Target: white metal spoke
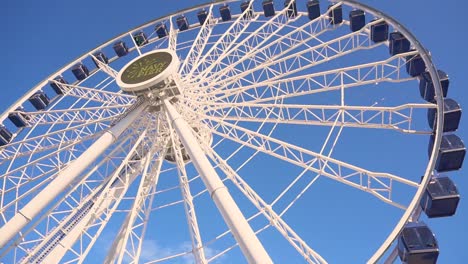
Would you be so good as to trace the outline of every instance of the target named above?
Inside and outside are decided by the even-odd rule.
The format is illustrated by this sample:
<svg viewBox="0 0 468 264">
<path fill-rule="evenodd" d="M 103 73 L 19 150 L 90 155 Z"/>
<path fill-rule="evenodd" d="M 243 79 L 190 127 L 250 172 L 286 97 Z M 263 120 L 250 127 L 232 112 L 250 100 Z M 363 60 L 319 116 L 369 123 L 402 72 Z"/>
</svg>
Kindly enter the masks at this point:
<svg viewBox="0 0 468 264">
<path fill-rule="evenodd" d="M 431 108 L 436 108 L 435 104 L 406 104 L 394 107 L 354 106 L 313 105 L 272 104 L 248 103 L 218 103 L 207 105 L 206 115 L 219 118 L 226 121 L 255 122 L 261 122 L 285 124 L 315 125 L 324 126 L 332 126 L 335 122 L 337 116 L 342 115 L 343 119 L 337 123 L 338 126 L 351 127 L 374 128 L 393 129 L 407 133 L 419 133 L 430 134 L 433 132 L 428 130 L 415 130 L 412 125 L 414 110 L 421 109 L 425 110 Z M 265 116 L 271 113 L 270 117 Z"/>
<path fill-rule="evenodd" d="M 312 40 L 318 41 L 320 43 L 324 42 L 318 38 L 321 34 L 333 29 L 330 25 L 328 14 L 322 14 L 317 18 L 306 23 L 283 35 L 281 35 L 276 39 L 271 38 L 275 36 L 291 22 L 293 22 L 297 19 L 288 17 L 288 9 L 292 4 L 292 0 L 289 6 L 280 11 L 276 16 L 263 25 L 252 34 L 237 45 L 236 49 L 232 49 L 230 53 L 225 54 L 225 56 L 234 56 L 235 60 L 224 69 L 212 73 L 208 78 L 214 83 L 220 81 L 226 76 L 231 76 L 239 74 L 239 69 L 236 70 L 236 65 L 244 71 L 257 66 L 266 61 L 273 60 L 287 53 L 291 50 Z M 341 4 L 335 4 L 330 10 L 339 6 Z M 302 14 L 298 14 L 300 17 Z"/>
<path fill-rule="evenodd" d="M 95 188 L 93 192 L 82 202 L 82 207 L 77 208 L 51 232 L 47 234 L 39 245 L 37 245 L 33 251 L 29 253 L 29 258 L 23 259 L 24 263 L 42 261 L 47 262 L 59 262 L 68 250 L 70 250 L 78 239 L 83 236 L 86 237 L 86 230 L 92 226 L 95 228 L 97 223 L 94 220 L 100 221 L 101 229 L 105 225 L 122 198 L 131 183 L 138 174 L 138 167 L 134 162 L 130 165 L 131 159 L 145 135 L 144 132 L 140 137 L 117 170 L 108 177 L 108 180 L 103 182 L 99 188 Z M 80 254 L 76 258 L 84 258 L 84 255 Z M 101 214 L 106 214 L 107 218 L 102 218 Z"/>
<path fill-rule="evenodd" d="M 96 58 L 93 54 L 89 54 L 90 57 L 98 64 L 98 68 L 105 73 L 114 79 L 117 77 L 118 72 L 109 65 Z M 57 83 L 59 82 L 54 82 Z"/>
<path fill-rule="evenodd" d="M 363 29 L 317 45 L 311 48 L 286 56 L 279 58 L 272 58 L 267 61 L 261 63 L 254 68 L 244 71 L 233 76 L 228 76 L 222 80 L 212 83 L 218 90 L 229 89 L 241 79 L 247 82 L 255 82 L 266 78 L 269 80 L 276 80 L 305 70 L 317 65 L 363 49 L 371 49 L 383 44 L 381 43 L 374 44 L 370 39 L 369 33 L 368 29 L 372 23 L 368 23 Z"/>
<path fill-rule="evenodd" d="M 196 38 L 192 44 L 190 49 L 181 66 L 179 71 L 184 78 L 190 79 L 192 76 L 195 69 L 194 64 L 199 61 L 201 56 L 207 45 L 212 33 L 213 29 L 217 22 L 217 19 L 213 15 L 213 5 L 211 5 L 208 11 L 207 17 L 201 28 L 198 33 Z"/>
<path fill-rule="evenodd" d="M 169 25 L 170 23 L 169 30 L 168 45 L 168 49 L 176 51 L 177 42 L 177 38 L 178 34 L 174 26 L 173 21 L 174 17 L 172 15 L 169 19 Z"/>
<path fill-rule="evenodd" d="M 93 88 L 86 87 L 70 84 L 64 84 L 56 82 L 65 92 L 65 95 L 70 96 L 101 103 L 105 104 L 126 105 L 134 103 L 136 99 L 136 97 L 132 95 L 127 95 L 120 92 L 119 93 L 115 92 L 100 90 Z"/>
<path fill-rule="evenodd" d="M 271 205 L 267 204 L 226 162 L 215 152 L 211 149 L 207 149 L 210 157 L 212 157 L 228 177 L 235 185 L 257 208 L 268 220 L 285 238 L 305 259 L 309 263 L 327 263 L 324 259 L 307 245 L 287 224 L 271 207 Z"/>
<path fill-rule="evenodd" d="M 400 208 L 406 208 L 402 205 L 397 203 L 392 200 L 392 186 L 398 183 L 413 187 L 420 186 L 414 182 L 389 173 L 373 172 L 326 156 L 274 138 L 265 136 L 261 134 L 217 119 L 212 119 L 215 123 L 211 125 L 218 129 L 212 132 L 238 143 L 249 147 L 303 168 L 307 168 L 313 172 L 369 193 L 375 196 L 385 202 Z"/>
<path fill-rule="evenodd" d="M 141 249 L 144 239 L 155 193 L 165 154 L 165 149 L 168 145 L 164 145 L 152 169 L 149 173 L 143 173 L 136 197 L 132 206 L 118 234 L 115 239 L 113 244 L 107 257 L 105 263 L 120 263 L 125 259 L 131 263 L 138 263 L 139 258 L 141 253 Z M 147 163 L 151 161 L 151 159 L 147 159 Z"/>
<path fill-rule="evenodd" d="M 233 39 L 229 47 L 225 49 L 225 51 L 219 55 L 217 59 L 214 61 L 204 70 L 200 74 L 196 79 L 204 80 L 206 78 L 213 78 L 209 76 L 212 72 L 219 72 L 223 74 L 227 73 L 221 67 L 223 61 L 232 56 L 235 60 L 230 60 L 230 63 L 236 65 L 241 53 L 246 53 L 250 51 L 255 50 L 259 47 L 272 36 L 288 25 L 289 22 L 294 20 L 287 16 L 287 8 L 285 8 L 267 22 L 263 23 L 260 27 L 236 44 L 235 43 L 237 38 Z M 239 18 L 246 19 L 245 15 L 248 10 L 246 10 Z M 250 2 L 249 8 L 252 8 L 253 2 Z M 292 1 L 288 6 L 288 7 L 292 5 Z M 248 29 L 248 24 L 244 26 Z M 248 16 L 247 19 L 251 19 Z"/>
<path fill-rule="evenodd" d="M 215 65 L 215 62 L 227 51 L 232 48 L 232 47 L 237 40 L 248 28 L 251 22 L 258 20 L 258 15 L 253 17 L 247 18 L 242 15 L 241 14 L 217 40 L 212 46 L 196 64 L 194 64 L 189 74 L 197 78 L 198 74 L 212 70 Z M 252 5 L 252 2 L 249 4 Z"/>
<path fill-rule="evenodd" d="M 382 61 L 352 66 L 338 69 L 286 78 L 275 79 L 270 79 L 248 85 L 236 87 L 232 89 L 216 91 L 207 94 L 208 96 L 212 95 L 216 101 L 242 102 L 246 101 L 255 102 L 265 102 L 272 101 L 274 97 L 286 98 L 295 97 L 311 94 L 355 87 L 383 82 L 400 82 L 412 80 L 415 78 L 406 75 L 405 70 L 406 61 L 404 57 L 416 54 L 415 52 L 409 52 L 396 55 Z"/>
</svg>

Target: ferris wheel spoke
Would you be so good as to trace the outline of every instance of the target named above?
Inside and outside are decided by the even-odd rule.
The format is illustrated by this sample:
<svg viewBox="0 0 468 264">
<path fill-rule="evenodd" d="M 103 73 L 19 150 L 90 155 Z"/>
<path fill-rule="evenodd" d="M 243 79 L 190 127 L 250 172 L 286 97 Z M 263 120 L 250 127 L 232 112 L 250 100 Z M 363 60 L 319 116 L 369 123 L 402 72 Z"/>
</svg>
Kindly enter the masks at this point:
<svg viewBox="0 0 468 264">
<path fill-rule="evenodd" d="M 193 42 L 187 55 L 185 58 L 179 71 L 184 78 L 190 79 L 193 73 L 194 69 L 194 63 L 198 62 L 203 52 L 207 46 L 210 38 L 212 34 L 213 29 L 217 22 L 217 19 L 213 15 L 213 5 L 211 5 L 208 11 L 207 17 L 200 29 L 196 38 Z"/>
<path fill-rule="evenodd" d="M 296 20 L 297 18 L 291 18 L 288 14 L 288 9 L 292 4 L 292 0 L 287 7 L 273 17 L 268 21 L 264 23 L 258 28 L 236 44 L 237 38 L 233 39 L 228 48 L 216 58 L 210 64 L 206 69 L 201 71 L 199 75 L 194 79 L 203 81 L 207 78 L 212 79 L 211 74 L 214 72 L 220 72 L 227 68 L 232 64 L 237 65 L 236 61 L 241 57 L 240 53 L 246 53 L 261 47 L 264 43 L 266 41 L 289 25 L 289 23 Z M 238 19 L 250 19 L 250 16 L 245 12 L 248 12 L 248 7 Z M 233 56 L 233 61 L 228 59 Z M 226 60 L 230 60 L 226 65 Z M 249 24 L 244 27 L 248 28 Z M 249 5 L 253 5 L 251 1 Z"/>
<path fill-rule="evenodd" d="M 240 15 L 237 18 L 221 36 L 217 40 L 211 47 L 204 55 L 204 56 L 195 63 L 193 65 L 189 74 L 195 78 L 189 81 L 193 82 L 198 79 L 200 74 L 211 71 L 215 65 L 215 62 L 226 52 L 231 49 L 235 42 L 241 37 L 244 32 L 246 32 L 252 22 L 257 20 L 259 16 L 249 17 L 246 16 L 248 9 Z M 248 6 L 251 7 L 252 3 L 251 1 Z"/>
<path fill-rule="evenodd" d="M 177 39 L 178 33 L 175 28 L 173 20 L 174 18 L 172 15 L 169 19 L 169 28 L 168 45 L 168 49 L 175 51 L 176 51 L 177 43 Z"/>
<path fill-rule="evenodd" d="M 426 110 L 430 108 L 436 108 L 435 104 L 406 104 L 393 107 L 357 106 L 317 105 L 270 104 L 251 103 L 247 102 L 245 103 L 222 103 L 210 104 L 206 109 L 206 115 L 218 118 L 227 121 L 287 124 L 326 126 L 332 126 L 334 125 L 346 127 L 371 128 L 391 129 L 406 133 L 433 134 L 431 130 L 415 130 L 413 122 L 413 116 L 418 109 Z M 336 117 L 343 114 L 343 120 L 335 122 Z"/>
<path fill-rule="evenodd" d="M 52 181 L 39 193 L 38 193 L 34 199 L 29 202 L 12 217 L 0 230 L 5 235 L 0 238 L 0 248 L 4 246 L 7 243 L 35 217 L 54 199 L 54 196 L 62 192 L 71 182 L 75 180 L 86 167 L 104 152 L 111 144 L 115 142 L 118 137 L 138 118 L 146 106 L 144 105 L 139 107 L 130 113 L 122 120 L 107 131 L 97 140 L 92 144 L 88 150 L 84 152 L 72 163 L 68 166 Z"/>
<path fill-rule="evenodd" d="M 265 202 L 238 174 L 235 170 L 233 170 L 212 148 L 207 148 L 208 155 L 218 164 L 220 168 L 234 184 L 250 201 L 267 219 L 285 238 L 305 259 L 309 263 L 327 263 L 320 255 L 310 248 L 278 214 L 272 209 L 270 205 Z"/>
<path fill-rule="evenodd" d="M 13 159 L 31 155 L 45 151 L 54 149 L 60 151 L 68 146 L 72 146 L 96 137 L 100 135 L 100 132 L 108 128 L 110 124 L 102 123 L 99 121 L 95 121 L 86 124 L 82 124 L 50 132 L 44 135 L 41 135 L 14 142 L 1 149 L 0 156 L 2 159 L 0 162 L 2 164 Z"/>
<path fill-rule="evenodd" d="M 140 258 L 143 243 L 154 198 L 161 171 L 162 164 L 165 156 L 167 145 L 164 144 L 152 168 L 148 173 L 145 164 L 145 170 L 142 175 L 139 187 L 133 204 L 129 211 L 125 220 L 122 225 L 120 230 L 115 239 L 106 258 L 105 263 L 121 263 L 124 259 L 130 263 L 137 263 Z M 151 159 L 147 159 L 147 162 L 151 162 Z"/>
<path fill-rule="evenodd" d="M 39 243 L 42 242 L 44 237 L 54 228 L 63 221 L 64 216 L 77 211 L 80 204 L 85 203 L 83 199 L 87 199 L 85 195 L 110 180 L 105 173 L 109 170 L 103 171 L 102 168 L 111 168 L 114 166 L 113 157 L 118 156 L 120 152 L 128 152 L 134 145 L 133 135 L 128 135 L 123 138 L 109 154 L 109 155 L 91 168 L 82 177 L 60 196 L 58 200 L 51 206 L 37 219 L 33 219 L 31 224 L 27 230 L 23 231 L 17 239 L 0 256 L 0 258 L 4 257 L 16 244 L 18 246 L 14 254 L 18 260 L 26 253 L 30 253 L 32 248 Z M 42 183 L 34 186 L 34 188 L 24 193 L 18 192 L 15 199 L 9 203 L 14 204 L 17 208 L 22 199 L 28 198 L 28 196 L 43 187 Z M 6 214 L 7 211 L 2 209 L 2 216 L 4 220 L 9 218 Z M 23 250 L 23 252 L 18 251 L 17 249 Z"/>
<path fill-rule="evenodd" d="M 249 85 L 241 85 L 239 82 L 238 86 L 228 90 L 223 90 L 207 93 L 206 96 L 214 96 L 216 101 L 222 100 L 230 102 L 264 102 L 273 101 L 275 97 L 288 98 L 311 94 L 356 87 L 383 82 L 403 82 L 416 79 L 406 74 L 406 56 L 417 54 L 413 50 L 412 52 L 404 53 L 393 56 L 385 60 L 330 70 L 290 77 L 284 77 L 261 81 L 256 83 L 251 81 Z"/>
<path fill-rule="evenodd" d="M 94 121 L 101 122 L 105 120 L 111 120 L 116 117 L 124 113 L 126 109 L 130 107 L 131 103 L 126 105 L 115 105 L 95 107 L 89 107 L 66 109 L 49 110 L 45 111 L 31 112 L 14 111 L 13 113 L 19 113 L 23 115 L 28 117 L 28 122 L 32 124 L 46 125 L 55 124 L 66 124 L 73 123 L 92 122 Z"/>
<path fill-rule="evenodd" d="M 111 77 L 115 80 L 118 74 L 119 73 L 108 64 L 107 63 L 103 63 L 100 59 L 96 58 L 93 54 L 89 54 L 89 55 L 95 63 L 97 63 L 99 69 Z M 55 81 L 56 85 L 57 83 L 61 84 L 60 83 Z"/>
<path fill-rule="evenodd" d="M 321 14 L 318 18 L 311 20 L 304 24 L 295 28 L 286 34 L 281 34 L 277 39 L 273 39 L 282 29 L 298 19 L 301 14 L 294 18 L 289 17 L 288 12 L 289 6 L 283 9 L 278 15 L 281 21 L 275 21 L 279 19 L 273 19 L 268 22 L 273 24 L 264 29 L 255 31 L 248 37 L 236 46 L 238 48 L 231 51 L 235 57 L 235 60 L 225 68 L 219 71 L 215 72 L 206 77 L 214 83 L 218 82 L 227 76 L 233 76 L 258 66 L 263 63 L 274 60 L 288 53 L 299 46 L 304 45 L 313 40 L 321 44 L 324 42 L 318 37 L 326 32 L 336 28 L 330 26 L 330 21 L 327 14 Z M 265 32 L 271 29 L 275 22 L 279 24 L 274 26 L 275 30 L 270 32 Z M 330 10 L 339 6 L 339 3 L 331 7 Z M 232 56 L 229 52 L 226 56 Z M 290 5 L 293 4 L 291 0 Z M 268 25 L 266 22 L 264 25 Z"/>
<path fill-rule="evenodd" d="M 74 254 L 67 263 L 82 262 L 89 251 L 89 247 L 95 243 L 97 237 L 106 225 L 133 181 L 150 162 L 148 153 L 143 153 L 142 143 L 145 136 L 144 132 L 133 144 L 129 144 L 131 149 L 116 170 L 106 177 L 104 181 L 81 201 L 74 201 L 79 203 L 78 208 L 69 208 L 72 210 L 64 220 L 60 221 L 56 227 L 46 235 L 40 244 L 35 247 L 36 253 L 29 254 L 30 258 L 23 261 L 27 262 L 33 262 L 38 260 L 42 260 L 47 263 L 59 262 L 67 252 Z M 87 240 L 88 247 L 84 249 L 80 246 L 73 249 L 73 246 L 77 240 Z M 70 206 L 75 203 L 69 203 Z"/>
<path fill-rule="evenodd" d="M 360 50 L 371 49 L 384 44 L 382 43 L 373 43 L 370 39 L 370 34 L 368 28 L 374 23 L 368 23 L 365 27 L 358 31 L 327 41 L 304 50 L 290 55 L 266 61 L 253 68 L 231 76 L 228 76 L 220 81 L 213 82 L 213 85 L 216 85 L 217 90 L 229 90 L 239 79 L 243 78 L 246 80 L 254 82 L 265 79 L 272 81 L 299 73 L 316 65 L 333 60 Z"/>
<path fill-rule="evenodd" d="M 64 91 L 65 95 L 91 101 L 102 103 L 106 105 L 128 105 L 134 103 L 136 100 L 136 96 L 124 94 L 120 92 L 113 92 L 100 89 L 93 88 L 81 86 L 70 84 L 57 83 Z"/>
<path fill-rule="evenodd" d="M 397 203 L 392 200 L 392 191 L 396 184 L 401 184 L 411 187 L 419 187 L 418 183 L 412 181 L 389 173 L 373 172 L 347 163 L 300 147 L 271 137 L 265 136 L 261 134 L 215 118 L 209 118 L 210 122 L 215 122 L 212 126 L 216 128 L 211 131 L 218 135 L 229 139 L 239 144 L 241 144 L 292 164 L 309 170 L 316 173 L 358 189 L 369 193 L 383 201 L 404 210 L 405 206 Z"/>
</svg>

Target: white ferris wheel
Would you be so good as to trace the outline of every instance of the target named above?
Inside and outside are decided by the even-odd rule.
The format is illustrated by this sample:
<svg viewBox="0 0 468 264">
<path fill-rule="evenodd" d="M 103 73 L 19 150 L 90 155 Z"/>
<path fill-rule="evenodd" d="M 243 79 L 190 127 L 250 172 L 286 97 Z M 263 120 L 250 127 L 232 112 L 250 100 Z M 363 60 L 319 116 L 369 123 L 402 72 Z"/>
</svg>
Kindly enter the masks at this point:
<svg viewBox="0 0 468 264">
<path fill-rule="evenodd" d="M 429 53 L 408 30 L 386 14 L 356 1 L 292 0 L 237 1 L 225 0 L 203 4 L 156 19 L 124 33 L 89 51 L 45 79 L 8 108 L 0 118 L 0 262 L 11 263 L 248 263 L 332 263 L 346 259 L 351 263 L 401 260 L 405 263 L 436 263 L 439 251 L 436 237 L 422 219 L 454 215 L 460 198 L 455 185 L 447 173 L 461 168 L 465 152 L 463 143 L 456 133 L 462 110 L 456 101 L 447 97 L 449 82 L 447 74 L 434 66 Z"/>
</svg>

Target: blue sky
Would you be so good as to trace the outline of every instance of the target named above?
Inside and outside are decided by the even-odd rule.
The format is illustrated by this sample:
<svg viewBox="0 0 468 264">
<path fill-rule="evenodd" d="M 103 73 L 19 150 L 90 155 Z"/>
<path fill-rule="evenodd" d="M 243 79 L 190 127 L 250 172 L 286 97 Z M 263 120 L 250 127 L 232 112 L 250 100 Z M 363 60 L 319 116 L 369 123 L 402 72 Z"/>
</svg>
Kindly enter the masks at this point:
<svg viewBox="0 0 468 264">
<path fill-rule="evenodd" d="M 109 39 L 149 20 L 206 1 L 114 1 L 110 2 L 83 0 L 79 1 L 28 1 L 21 0 L 7 2 L 0 11 L 1 32 L 3 37 L 0 47 L 3 59 L 0 68 L 0 85 L 3 94 L 0 98 L 0 110 L 4 110 L 38 82 L 42 80 L 61 67 L 82 54 Z M 381 10 L 397 19 L 411 31 L 431 53 L 436 66 L 449 74 L 451 83 L 448 96 L 457 100 L 463 107 L 468 105 L 468 98 L 465 89 L 466 68 L 465 64 L 468 59 L 466 48 L 465 10 L 468 6 L 464 1 L 449 1 L 397 0 L 389 1 L 368 0 L 364 2 Z M 462 197 L 457 213 L 454 217 L 431 220 L 427 221 L 439 240 L 441 250 L 440 263 L 461 263 L 468 258 L 465 239 L 468 234 L 468 207 L 464 199 L 468 194 L 468 180 L 465 170 L 449 173 L 457 185 Z M 468 127 L 466 120 L 462 120 L 457 134 L 466 140 Z M 382 144 L 383 152 L 386 148 L 391 149 L 391 144 Z M 353 211 L 343 210 L 344 218 Z M 372 213 L 368 212 L 362 217 L 370 217 Z M 345 258 L 336 259 L 345 264 Z M 345 199 L 338 194 L 337 198 Z"/>
</svg>

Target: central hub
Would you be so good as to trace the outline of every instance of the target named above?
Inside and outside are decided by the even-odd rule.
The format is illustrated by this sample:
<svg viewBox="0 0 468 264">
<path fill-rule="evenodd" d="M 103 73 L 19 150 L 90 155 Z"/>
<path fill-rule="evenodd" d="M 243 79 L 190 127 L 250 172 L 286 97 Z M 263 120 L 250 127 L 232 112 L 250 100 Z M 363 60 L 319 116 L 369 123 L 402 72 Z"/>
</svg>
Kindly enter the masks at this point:
<svg viewBox="0 0 468 264">
<path fill-rule="evenodd" d="M 147 92 L 151 92 L 155 94 L 162 94 L 163 90 L 167 88 L 173 89 L 175 87 L 174 78 L 177 73 L 179 66 L 179 59 L 174 51 L 167 49 L 163 49 L 161 50 L 157 50 L 146 53 L 134 59 L 124 66 L 117 76 L 116 81 L 122 91 L 139 95 Z M 170 94 L 174 94 L 172 91 Z"/>
</svg>

